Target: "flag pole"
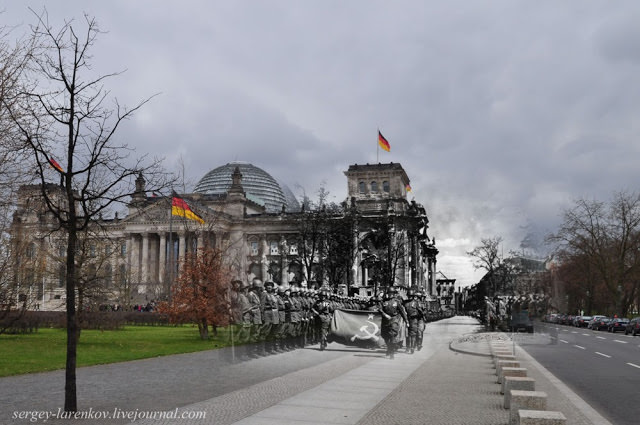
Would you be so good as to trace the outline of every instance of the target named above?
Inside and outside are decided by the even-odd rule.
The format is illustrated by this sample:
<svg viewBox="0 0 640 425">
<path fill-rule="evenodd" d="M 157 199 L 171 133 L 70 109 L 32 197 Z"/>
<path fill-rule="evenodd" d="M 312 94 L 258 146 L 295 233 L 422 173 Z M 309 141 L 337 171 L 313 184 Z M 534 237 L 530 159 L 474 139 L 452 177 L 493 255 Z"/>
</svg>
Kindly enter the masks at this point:
<svg viewBox="0 0 640 425">
<path fill-rule="evenodd" d="M 376 146 L 377 146 L 376 153 L 376 162 L 379 163 L 379 145 L 380 145 L 379 141 L 377 141 Z M 378 134 L 380 134 L 379 129 L 378 127 Z"/>
<path fill-rule="evenodd" d="M 172 212 L 173 205 L 173 201 L 174 193 L 172 188 L 170 196 L 170 208 L 169 231 L 169 272 L 167 290 L 167 295 L 170 300 L 171 296 L 171 289 L 173 285 L 174 273 L 174 263 L 173 258 L 174 254 L 173 233 L 172 225 L 173 223 L 173 210 Z"/>
</svg>

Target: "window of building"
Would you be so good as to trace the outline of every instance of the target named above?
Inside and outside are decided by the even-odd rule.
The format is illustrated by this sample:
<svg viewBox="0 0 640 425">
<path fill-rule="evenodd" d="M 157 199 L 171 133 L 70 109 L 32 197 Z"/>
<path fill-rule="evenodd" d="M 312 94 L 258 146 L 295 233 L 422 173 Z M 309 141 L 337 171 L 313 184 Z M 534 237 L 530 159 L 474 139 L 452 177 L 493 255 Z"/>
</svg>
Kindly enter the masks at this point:
<svg viewBox="0 0 640 425">
<path fill-rule="evenodd" d="M 277 241 L 271 241 L 270 244 L 270 254 L 273 255 L 278 255 L 279 253 L 279 245 Z"/>
<path fill-rule="evenodd" d="M 371 184 L 371 192 L 375 193 L 378 192 L 378 183 L 376 181 L 372 181 Z"/>
<path fill-rule="evenodd" d="M 297 255 L 298 253 L 298 249 L 297 244 L 293 244 L 290 246 L 289 253 L 291 255 Z"/>
<path fill-rule="evenodd" d="M 390 191 L 390 185 L 388 181 L 383 181 L 382 185 L 383 189 L 384 192 L 389 193 Z"/>
<path fill-rule="evenodd" d="M 127 255 L 127 246 L 126 242 L 122 242 L 120 246 L 120 254 L 123 258 L 124 257 Z"/>
<path fill-rule="evenodd" d="M 250 244 L 251 255 L 254 256 L 260 255 L 259 254 L 259 245 L 257 241 L 251 241 Z"/>
<path fill-rule="evenodd" d="M 105 253 L 106 257 L 109 257 L 112 253 L 112 248 L 110 244 L 108 242 L 107 245 L 105 247 Z"/>
<path fill-rule="evenodd" d="M 360 182 L 359 183 L 359 192 L 361 193 L 365 193 L 366 191 L 366 184 L 362 181 Z"/>
<path fill-rule="evenodd" d="M 96 257 L 96 252 L 97 248 L 95 244 L 91 244 L 89 248 L 89 256 L 92 257 Z"/>
<path fill-rule="evenodd" d="M 34 243 L 30 243 L 27 247 L 26 254 L 27 258 L 30 259 L 34 259 L 36 254 L 36 248 Z"/>
</svg>

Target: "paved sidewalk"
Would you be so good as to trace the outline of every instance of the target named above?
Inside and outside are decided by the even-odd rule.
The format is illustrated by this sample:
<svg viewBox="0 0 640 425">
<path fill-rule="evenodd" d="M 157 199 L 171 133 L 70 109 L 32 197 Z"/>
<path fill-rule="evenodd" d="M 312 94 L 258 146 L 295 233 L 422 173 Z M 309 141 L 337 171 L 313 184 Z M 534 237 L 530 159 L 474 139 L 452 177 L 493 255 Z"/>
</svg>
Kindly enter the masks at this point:
<svg viewBox="0 0 640 425">
<path fill-rule="evenodd" d="M 369 425 L 410 424 L 492 425 L 509 424 L 509 411 L 503 408 L 503 396 L 497 383 L 490 351 L 490 340 L 504 340 L 513 347 L 518 358 L 536 380 L 536 389 L 549 394 L 548 409 L 561 411 L 566 417 L 568 425 L 606 425 L 610 424 L 567 388 L 557 381 L 505 334 L 481 332 L 474 319 L 466 317 L 455 317 L 430 324 L 425 335 L 425 349 L 412 355 L 401 353 L 393 360 L 382 357 L 380 353 L 360 353 L 354 352 L 354 356 L 370 356 L 371 360 L 321 384 L 277 401 L 272 400 L 261 410 L 242 409 L 243 401 L 265 398 L 278 389 L 315 376 L 320 371 L 302 370 L 281 378 L 278 383 L 266 382 L 219 397 L 184 407 L 190 411 L 206 411 L 206 423 L 201 420 L 159 421 L 143 421 L 136 424 L 154 425 L 175 423 L 188 424 L 288 425 L 349 424 Z M 454 338 L 445 338 L 449 333 L 439 332 L 439 328 L 450 328 Z M 344 362 L 346 358 L 340 358 L 335 363 Z"/>
</svg>

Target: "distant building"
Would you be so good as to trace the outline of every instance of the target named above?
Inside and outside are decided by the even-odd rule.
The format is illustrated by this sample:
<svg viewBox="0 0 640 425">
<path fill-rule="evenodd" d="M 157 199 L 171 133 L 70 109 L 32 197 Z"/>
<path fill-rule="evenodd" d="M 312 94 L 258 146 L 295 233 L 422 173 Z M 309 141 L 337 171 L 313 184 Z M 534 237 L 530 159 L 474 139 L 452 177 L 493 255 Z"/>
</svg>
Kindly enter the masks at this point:
<svg viewBox="0 0 640 425">
<path fill-rule="evenodd" d="M 347 171 L 348 197 L 340 211 L 327 212 L 322 218 L 334 231 L 348 232 L 346 242 L 332 249 L 344 249 L 351 269 L 336 276 L 330 274 L 329 260 L 334 252 L 317 251 L 312 258 L 312 267 L 304 268 L 302 244 L 306 243 L 301 226 L 311 213 L 303 210 L 289 189 L 262 169 L 246 162 L 232 162 L 212 170 L 202 177 L 192 193 L 179 194 L 194 212 L 204 219 L 204 224 L 171 215 L 171 197 L 146 193 L 144 176 L 139 176 L 126 216 L 99 220 L 94 223 L 94 231 L 85 234 L 78 256 L 83 275 L 82 290 L 88 295 L 86 308 L 94 309 L 103 304 L 140 305 L 165 296 L 179 269 L 179 264 L 186 254 L 208 246 L 224 249 L 237 279 L 250 283 L 253 278 L 275 281 L 277 285 L 310 287 L 331 284 L 345 288 L 352 294 L 370 295 L 392 284 L 408 287 L 418 287 L 435 296 L 435 273 L 437 250 L 433 241 L 427 235 L 428 221 L 424 206 L 407 199 L 408 176 L 400 164 L 351 165 Z M 11 232 L 14 243 L 29 246 L 30 257 L 16 262 L 15 278 L 21 289 L 21 296 L 31 298 L 44 310 L 63 308 L 65 296 L 65 237 L 56 227 L 56 222 L 43 205 L 40 184 L 20 188 Z M 52 193 L 61 189 L 51 183 L 44 188 Z"/>
</svg>

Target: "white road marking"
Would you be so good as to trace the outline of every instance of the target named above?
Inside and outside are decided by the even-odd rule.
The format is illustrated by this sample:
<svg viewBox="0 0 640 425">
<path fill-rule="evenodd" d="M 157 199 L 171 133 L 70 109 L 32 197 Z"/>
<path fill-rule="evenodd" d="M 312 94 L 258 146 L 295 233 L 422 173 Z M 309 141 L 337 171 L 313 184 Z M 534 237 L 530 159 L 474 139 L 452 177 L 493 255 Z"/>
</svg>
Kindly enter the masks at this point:
<svg viewBox="0 0 640 425">
<path fill-rule="evenodd" d="M 561 339 L 559 340 L 564 343 L 568 343 L 569 342 Z"/>
<path fill-rule="evenodd" d="M 640 369 L 640 366 L 632 363 L 626 363 L 629 365 L 633 367 L 638 368 Z"/>
<path fill-rule="evenodd" d="M 583 333 L 582 335 L 585 336 L 590 336 L 590 334 Z"/>
<path fill-rule="evenodd" d="M 585 347 L 577 345 L 574 345 L 575 347 L 585 350 Z"/>
<path fill-rule="evenodd" d="M 598 352 L 594 352 L 599 355 L 607 358 L 611 358 L 611 356 Z"/>
<path fill-rule="evenodd" d="M 614 342 L 623 343 L 621 344 L 625 344 L 629 343 L 627 341 L 613 340 Z"/>
<path fill-rule="evenodd" d="M 603 340 L 607 339 L 604 337 L 598 336 L 595 338 L 599 339 L 603 339 Z"/>
</svg>

